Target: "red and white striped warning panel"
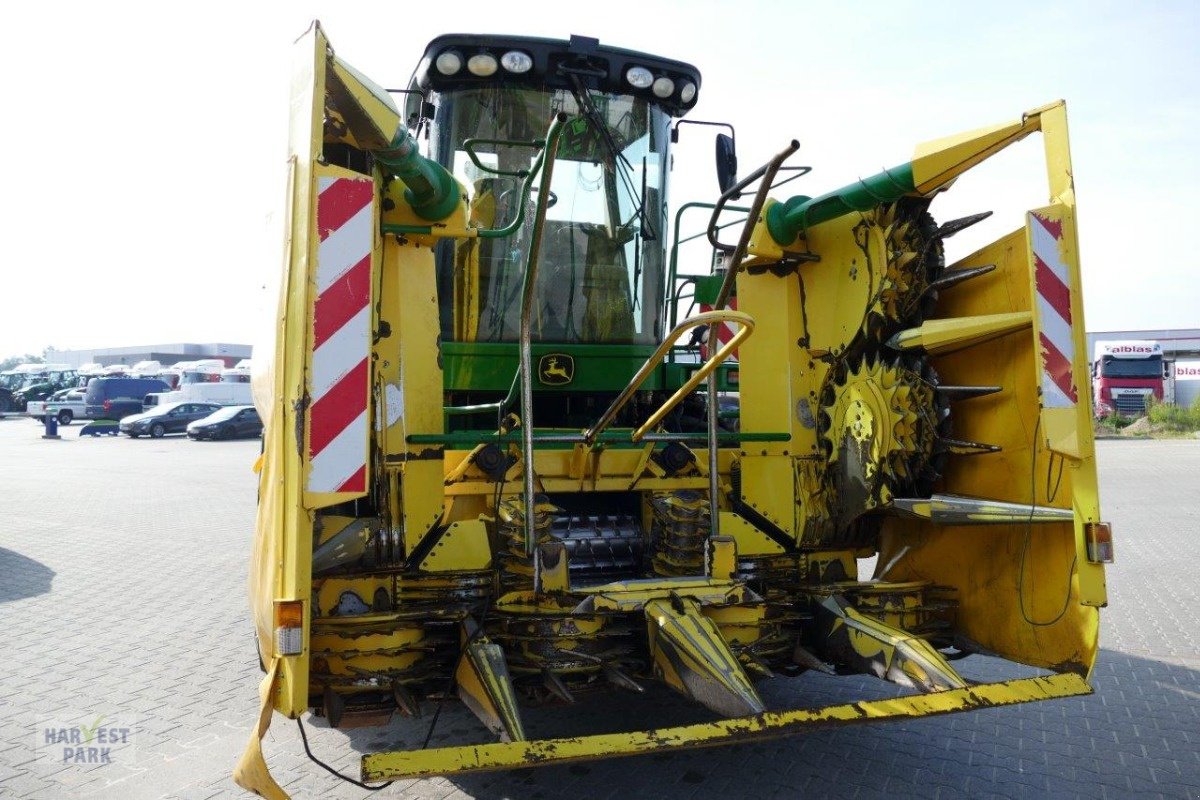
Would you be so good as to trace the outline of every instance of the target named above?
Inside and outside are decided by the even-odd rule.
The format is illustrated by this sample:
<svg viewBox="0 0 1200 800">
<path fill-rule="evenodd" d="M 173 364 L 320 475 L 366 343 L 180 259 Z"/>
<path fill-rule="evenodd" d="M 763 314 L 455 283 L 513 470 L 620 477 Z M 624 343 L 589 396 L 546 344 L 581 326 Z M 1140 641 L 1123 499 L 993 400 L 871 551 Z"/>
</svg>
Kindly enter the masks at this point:
<svg viewBox="0 0 1200 800">
<path fill-rule="evenodd" d="M 1043 212 L 1029 212 L 1028 227 L 1035 271 L 1036 301 L 1036 312 L 1038 316 L 1042 372 L 1042 404 L 1044 408 L 1074 408 L 1078 403 L 1078 391 L 1073 381 L 1072 370 L 1075 354 L 1072 312 L 1072 285 L 1070 268 L 1062 256 L 1063 225 L 1061 220 L 1051 218 Z"/>
<path fill-rule="evenodd" d="M 366 491 L 369 383 L 371 271 L 375 190 L 372 179 L 319 177 L 316 222 L 318 238 L 315 297 L 312 313 L 313 319 L 308 451 L 311 467 L 306 490 L 316 493 L 357 493 Z"/>
<path fill-rule="evenodd" d="M 717 338 L 719 343 L 717 349 L 731 341 L 739 329 L 734 322 L 724 321 L 717 326 Z M 724 307 L 728 310 L 737 310 L 737 298 L 732 296 Z M 703 342 L 700 349 L 702 359 L 707 359 L 710 351 L 708 343 Z M 738 353 L 736 349 L 730 356 L 728 361 L 738 361 Z M 713 310 L 711 306 L 700 304 L 701 313 Z"/>
</svg>

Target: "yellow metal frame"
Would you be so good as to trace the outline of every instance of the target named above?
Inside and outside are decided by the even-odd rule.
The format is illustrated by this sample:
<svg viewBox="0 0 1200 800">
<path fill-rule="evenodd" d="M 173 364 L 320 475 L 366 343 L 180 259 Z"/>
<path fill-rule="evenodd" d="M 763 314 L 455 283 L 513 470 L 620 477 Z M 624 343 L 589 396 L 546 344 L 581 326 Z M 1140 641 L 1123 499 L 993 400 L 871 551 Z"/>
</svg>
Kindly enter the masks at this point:
<svg viewBox="0 0 1200 800">
<path fill-rule="evenodd" d="M 966 426 L 981 425 L 979 441 L 1009 435 L 1006 452 L 991 464 L 966 459 L 947 473 L 948 489 L 1074 510 L 1074 520 L 1040 525 L 1034 534 L 1018 525 L 960 529 L 904 518 L 886 522 L 879 561 L 893 565 L 887 579 L 935 582 L 958 590 L 960 627 L 988 650 L 1024 663 L 1050 667 L 1060 674 L 888 699 L 743 716 L 665 729 L 366 755 L 362 773 L 367 780 L 462 773 L 706 746 L 799 733 L 820 726 L 917 717 L 1091 693 L 1084 677 L 1095 659 L 1099 606 L 1104 605 L 1103 566 L 1087 563 L 1083 525 L 1099 519 L 1089 409 L 1043 409 L 1029 376 L 1037 368 L 1037 321 L 1032 309 L 1027 232 L 1019 230 L 960 262 L 960 267 L 996 263 L 996 271 L 944 305 L 955 324 L 929 323 L 898 343 L 926 348 L 948 383 L 977 384 L 986 360 L 1008 371 L 1002 413 L 965 415 Z M 713 576 L 693 582 L 668 580 L 593 588 L 583 595 L 597 609 L 665 605 L 664 593 L 674 588 L 677 604 L 690 605 L 693 596 L 729 606 L 743 586 L 724 580 L 736 555 L 771 555 L 784 549 L 754 526 L 763 520 L 807 547 L 805 505 L 813 498 L 812 468 L 821 458 L 814 419 L 828 366 L 862 325 L 859 313 L 871 290 L 856 267 L 887 257 L 877 237 L 859 244 L 852 232 L 861 220 L 838 219 L 805 231 L 805 243 L 822 260 L 781 276 L 771 271 L 738 275 L 739 312 L 709 312 L 684 325 L 733 320 L 744 326 L 676 395 L 681 398 L 734 349 L 739 349 L 744 432 L 789 432 L 791 439 L 718 452 L 718 471 L 728 475 L 735 459 L 741 470 L 744 503 L 755 523 L 728 511 L 719 512 L 731 535 L 713 554 Z M 335 57 L 319 25 L 299 41 L 292 95 L 287 263 L 277 316 L 279 336 L 254 381 L 266 427 L 250 594 L 267 674 L 261 684 L 258 722 L 235 776 L 238 784 L 269 797 L 287 797 L 267 772 L 260 743 L 275 710 L 295 719 L 309 707 L 310 614 L 306 612 L 302 654 L 283 657 L 272 651 L 274 605 L 281 601 L 312 603 L 311 556 L 315 511 L 343 496 L 304 496 L 303 427 L 307 349 L 310 337 L 316 175 L 337 170 L 321 164 L 326 97 L 334 99 L 349 142 L 383 147 L 400 126 L 399 114 L 382 91 Z M 442 236 L 474 237 L 464 201 L 449 219 L 424 233 L 376 238 L 372 368 L 372 426 L 381 453 L 374 479 L 384 481 L 409 553 L 437 527 L 448 524 L 442 548 L 433 547 L 421 565 L 432 573 L 485 568 L 490 556 L 486 528 L 478 517 L 495 485 L 463 464 L 468 454 L 408 444 L 409 434 L 442 432 L 442 378 L 437 341 L 438 315 L 431 243 Z M 911 162 L 917 194 L 931 195 L 995 152 L 1039 129 L 1044 133 L 1051 206 L 1038 210 L 1063 223 L 1062 257 L 1073 277 L 1076 354 L 1073 377 L 1086 395 L 1078 251 L 1065 107 L 1059 102 L 1027 113 L 1018 121 L 921 145 Z M 649 466 L 649 451 L 611 448 L 581 458 L 576 451 L 538 451 L 533 458 L 542 491 L 701 489 L 708 485 L 701 459 L 693 473 L 664 479 Z M 1038 477 L 1056 458 L 1068 461 L 1059 498 L 1016 496 L 1013 471 L 1031 462 Z M 959 357 L 965 318 L 973 316 L 997 348 L 992 359 Z M 749 248 L 754 257 L 778 257 L 760 217 Z M 420 227 L 399 201 L 383 221 Z M 469 642 L 483 659 L 495 646 L 480 639 Z M 657 422 L 653 419 L 631 437 L 635 441 Z M 803 307 L 804 292 L 822 302 Z M 500 697 L 495 688 L 471 696 Z"/>
<path fill-rule="evenodd" d="M 774 712 L 663 729 L 574 737 L 471 745 L 433 749 L 366 754 L 362 760 L 362 779 L 372 781 L 489 771 L 634 755 L 668 749 L 692 749 L 793 735 L 819 727 L 904 719 L 1089 694 L 1093 691 L 1083 678 L 1074 674 L 1057 674 L 919 695 L 791 711 Z"/>
</svg>

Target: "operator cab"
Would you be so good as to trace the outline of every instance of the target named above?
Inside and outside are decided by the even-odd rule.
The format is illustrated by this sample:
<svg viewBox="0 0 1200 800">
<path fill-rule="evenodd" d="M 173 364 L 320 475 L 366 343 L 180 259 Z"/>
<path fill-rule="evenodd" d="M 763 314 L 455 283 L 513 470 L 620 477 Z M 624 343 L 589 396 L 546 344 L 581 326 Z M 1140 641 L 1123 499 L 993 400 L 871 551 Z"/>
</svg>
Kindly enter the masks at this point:
<svg viewBox="0 0 1200 800">
<path fill-rule="evenodd" d="M 443 341 L 493 343 L 518 341 L 521 283 L 533 229 L 533 214 L 520 214 L 523 178 L 537 158 L 537 146 L 555 113 L 569 117 L 559 144 L 540 249 L 532 337 L 535 342 L 656 345 L 663 335 L 670 122 L 695 106 L 700 82 L 699 70 L 685 63 L 602 45 L 595 39 L 573 36 L 569 41 L 513 36 L 444 35 L 430 42 L 416 72 L 408 106 L 409 125 L 428 135 L 430 154 L 467 188 L 472 223 L 483 229 L 513 228 L 511 236 L 446 242 L 436 252 Z"/>
</svg>

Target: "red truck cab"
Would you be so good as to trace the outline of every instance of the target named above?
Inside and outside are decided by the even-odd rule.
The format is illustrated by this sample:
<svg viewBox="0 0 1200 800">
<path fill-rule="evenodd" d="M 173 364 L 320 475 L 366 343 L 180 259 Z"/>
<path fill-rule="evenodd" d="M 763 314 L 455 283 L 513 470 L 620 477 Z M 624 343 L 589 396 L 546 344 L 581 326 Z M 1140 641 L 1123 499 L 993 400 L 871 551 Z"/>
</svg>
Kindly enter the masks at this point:
<svg viewBox="0 0 1200 800">
<path fill-rule="evenodd" d="M 1094 407 L 1096 416 L 1101 417 L 1115 413 L 1124 416 L 1138 416 L 1144 413 L 1150 396 L 1162 402 L 1164 384 L 1162 350 L 1161 344 L 1154 340 L 1096 342 L 1092 367 Z"/>
</svg>

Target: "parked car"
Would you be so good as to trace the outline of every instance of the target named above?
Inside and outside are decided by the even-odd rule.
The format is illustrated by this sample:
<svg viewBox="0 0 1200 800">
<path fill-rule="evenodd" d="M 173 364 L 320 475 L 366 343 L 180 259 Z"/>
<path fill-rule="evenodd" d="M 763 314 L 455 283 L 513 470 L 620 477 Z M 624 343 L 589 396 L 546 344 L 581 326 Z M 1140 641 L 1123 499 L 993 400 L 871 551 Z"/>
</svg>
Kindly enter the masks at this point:
<svg viewBox="0 0 1200 800">
<path fill-rule="evenodd" d="M 228 439 L 261 436 L 263 427 L 259 416 L 254 406 L 244 405 L 222 407 L 211 415 L 191 423 L 186 427 L 187 436 L 192 439 Z"/>
<path fill-rule="evenodd" d="M 160 438 L 168 433 L 184 433 L 190 423 L 208 416 L 221 407 L 216 404 L 210 403 L 179 403 L 155 407 L 150 411 L 126 417 L 120 421 L 119 430 L 133 438 L 145 435 L 155 438 Z"/>
<path fill-rule="evenodd" d="M 87 420 L 94 418 L 87 412 L 86 395 L 86 390 L 81 388 L 67 390 L 66 395 L 57 400 L 53 398 L 45 403 L 44 410 L 45 414 L 55 417 L 60 425 L 69 425 L 75 419 Z"/>
<path fill-rule="evenodd" d="M 167 383 L 159 379 L 116 377 L 98 377 L 88 380 L 86 395 L 86 412 L 89 418 L 119 420 L 130 415 L 142 412 L 144 398 L 148 393 L 168 391 Z"/>
<path fill-rule="evenodd" d="M 58 390 L 45 400 L 31 400 L 27 402 L 25 414 L 39 424 L 44 423 L 48 409 L 53 405 L 52 415 L 56 417 L 61 425 L 67 425 L 78 415 L 82 415 L 82 409 L 84 405 L 84 394 L 82 389 L 76 388 Z"/>
</svg>

